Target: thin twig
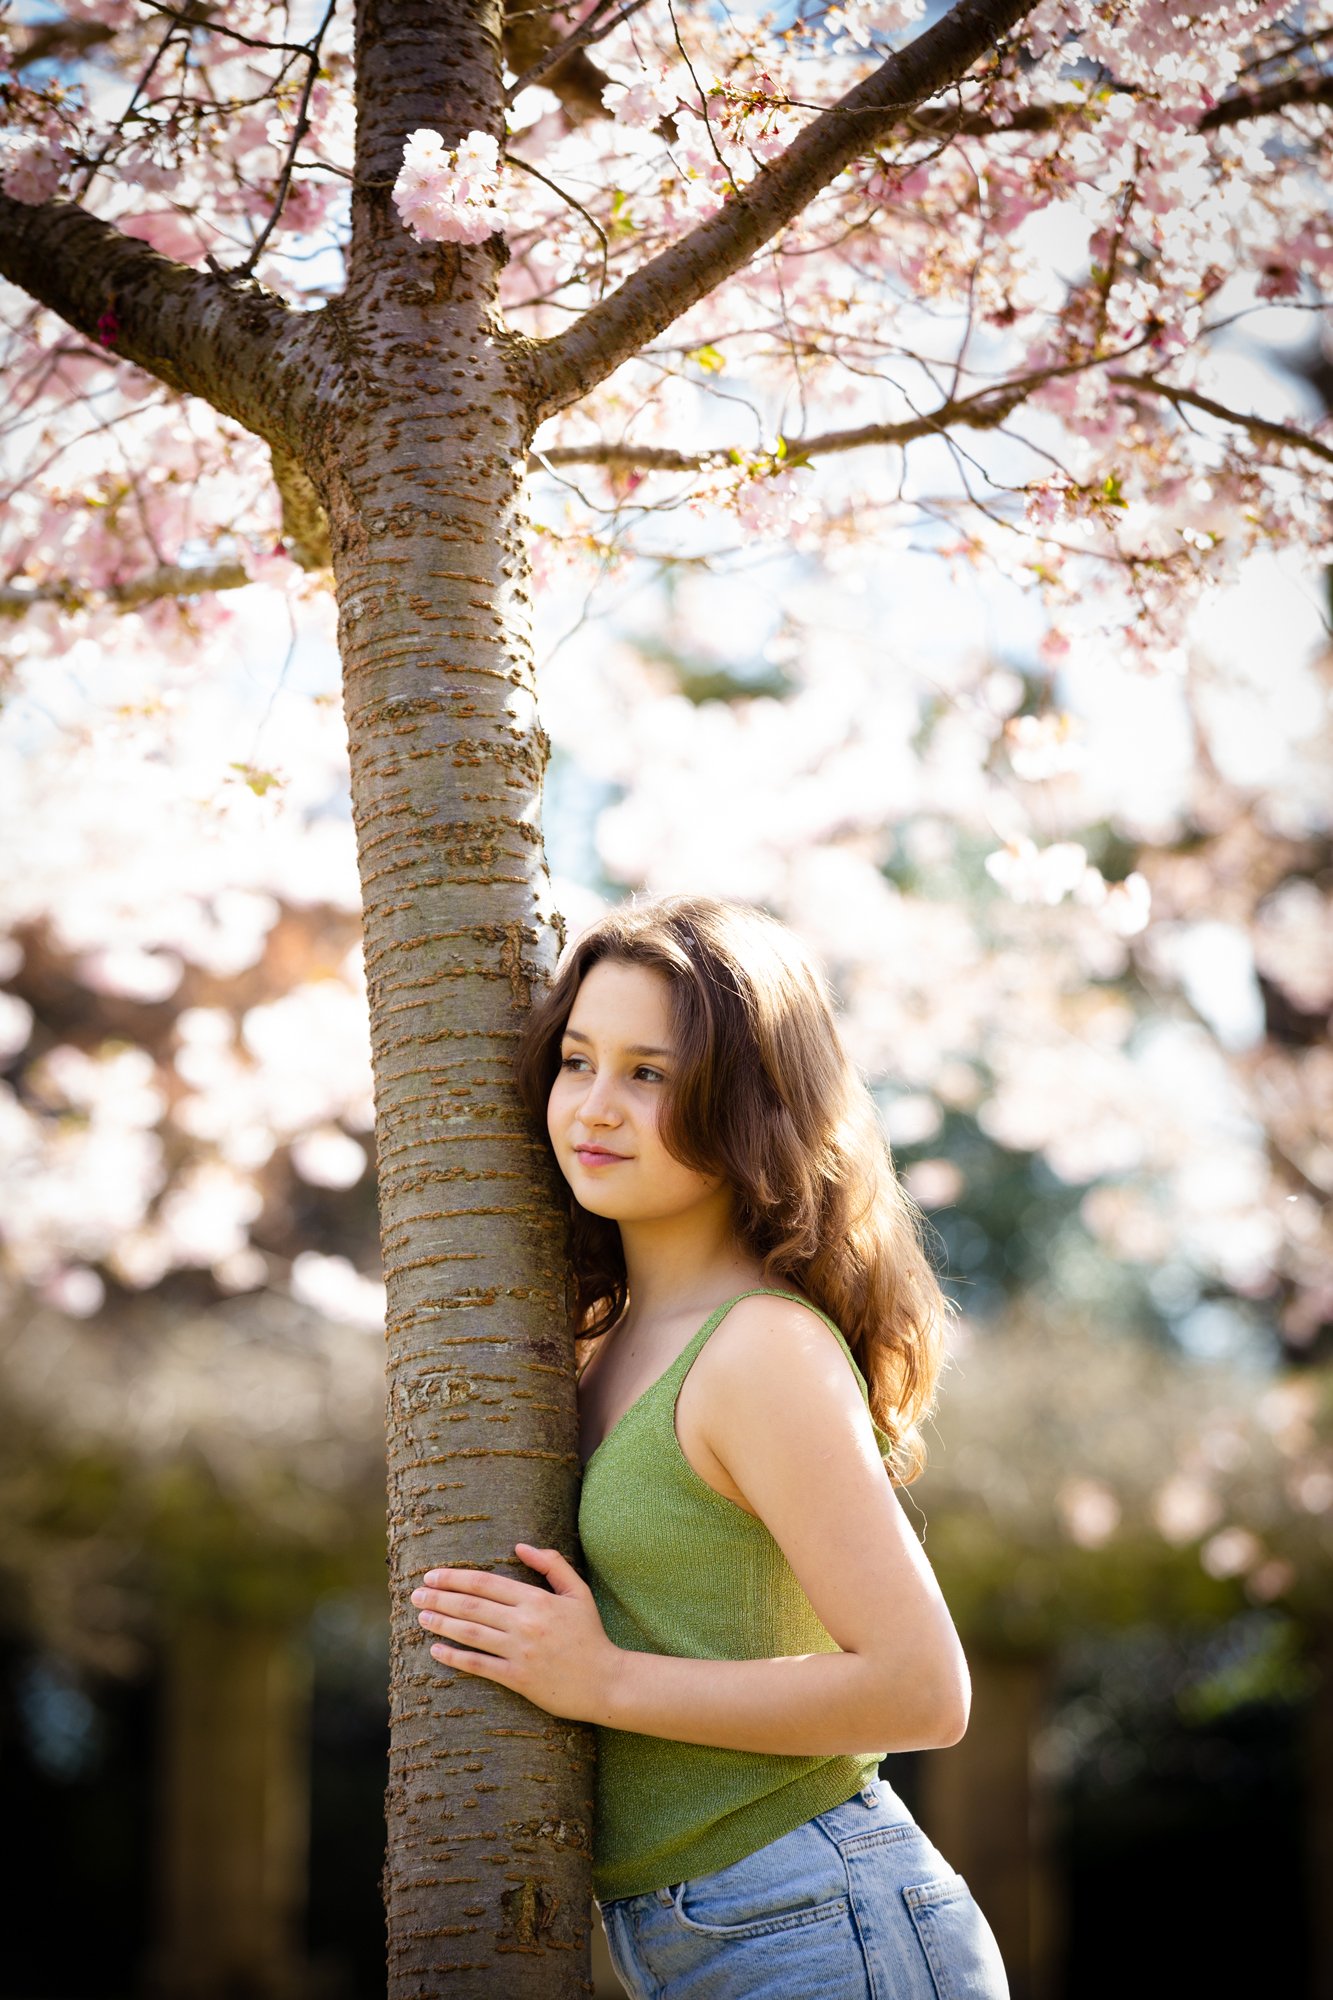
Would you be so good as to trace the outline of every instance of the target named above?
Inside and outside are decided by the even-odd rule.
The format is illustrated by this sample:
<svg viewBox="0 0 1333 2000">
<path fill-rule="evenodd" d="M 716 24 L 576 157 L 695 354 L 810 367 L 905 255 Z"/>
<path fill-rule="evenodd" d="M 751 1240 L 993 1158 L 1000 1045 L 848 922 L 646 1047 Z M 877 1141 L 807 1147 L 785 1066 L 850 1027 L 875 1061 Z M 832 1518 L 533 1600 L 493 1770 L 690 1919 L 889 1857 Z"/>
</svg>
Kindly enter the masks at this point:
<svg viewBox="0 0 1333 2000">
<path fill-rule="evenodd" d="M 220 21 L 170 7 L 161 0 L 139 0 L 149 11 L 158 13 L 191 30 L 199 30 L 209 34 L 223 35 L 248 47 L 264 51 L 285 51 L 299 54 L 307 52 L 309 45 L 265 40 L 250 37 Z"/>
<path fill-rule="evenodd" d="M 613 0 L 598 0 L 598 4 L 579 27 L 543 55 L 516 79 L 506 91 L 503 102 L 508 109 L 524 89 L 539 85 L 563 62 L 582 49 L 602 39 L 628 20 L 647 0 L 629 0 L 611 20 L 598 24 L 601 15 Z"/>
<path fill-rule="evenodd" d="M 1167 383 L 1154 376 L 1119 372 L 1109 374 L 1110 381 L 1138 392 L 1157 395 L 1178 406 L 1188 406 L 1245 430 L 1252 438 L 1304 450 L 1329 463 L 1333 463 L 1333 447 L 1294 426 L 1264 418 L 1258 414 L 1238 412 L 1198 392 Z"/>
<path fill-rule="evenodd" d="M 239 266 L 223 270 L 210 258 L 206 260 L 217 274 L 237 283 L 251 276 L 270 236 L 278 223 L 287 196 L 297 150 L 309 126 L 307 113 L 313 86 L 318 74 L 320 46 L 334 16 L 337 0 L 329 0 L 325 15 L 312 41 L 306 50 L 308 69 L 292 135 L 278 184 L 273 210 L 246 260 Z"/>
<path fill-rule="evenodd" d="M 115 139 L 124 128 L 147 85 L 176 35 L 175 26 L 169 28 L 162 42 L 154 52 L 135 86 L 129 103 L 114 124 L 98 154 L 87 166 L 85 179 L 78 191 L 71 189 L 71 198 L 79 198 L 86 195 L 93 180 L 108 156 Z"/>
<path fill-rule="evenodd" d="M 608 276 L 608 264 L 609 246 L 606 234 L 591 213 L 570 194 L 529 162 L 507 152 L 506 161 L 535 177 L 554 192 L 585 219 L 598 237 L 601 245 L 602 267 L 598 293 L 599 300 L 604 294 Z"/>
<path fill-rule="evenodd" d="M 720 149 L 709 113 L 707 95 L 703 90 L 692 62 L 681 37 L 674 9 L 670 0 L 666 0 L 676 46 L 686 66 L 699 97 L 701 112 L 711 146 L 718 163 L 727 177 L 728 185 L 735 185 L 734 176 Z"/>
</svg>

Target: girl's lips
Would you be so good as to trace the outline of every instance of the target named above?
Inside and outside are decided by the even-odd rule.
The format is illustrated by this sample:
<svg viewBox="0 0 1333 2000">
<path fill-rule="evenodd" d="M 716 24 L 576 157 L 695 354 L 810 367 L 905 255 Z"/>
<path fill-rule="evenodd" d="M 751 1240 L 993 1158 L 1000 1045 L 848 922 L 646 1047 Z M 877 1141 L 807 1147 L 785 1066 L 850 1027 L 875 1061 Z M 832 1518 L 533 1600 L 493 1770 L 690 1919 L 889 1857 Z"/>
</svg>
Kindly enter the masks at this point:
<svg viewBox="0 0 1333 2000">
<path fill-rule="evenodd" d="M 585 1166 L 593 1167 L 622 1161 L 625 1157 L 595 1148 L 575 1148 L 577 1156 Z"/>
</svg>

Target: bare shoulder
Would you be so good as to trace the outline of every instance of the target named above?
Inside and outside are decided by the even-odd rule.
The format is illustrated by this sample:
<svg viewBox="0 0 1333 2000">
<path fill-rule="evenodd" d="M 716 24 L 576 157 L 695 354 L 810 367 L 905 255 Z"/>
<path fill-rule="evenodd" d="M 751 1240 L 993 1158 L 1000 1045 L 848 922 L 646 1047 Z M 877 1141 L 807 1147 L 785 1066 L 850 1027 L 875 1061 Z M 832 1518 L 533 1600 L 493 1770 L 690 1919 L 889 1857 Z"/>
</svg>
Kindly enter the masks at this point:
<svg viewBox="0 0 1333 2000">
<path fill-rule="evenodd" d="M 738 1365 L 763 1362 L 776 1356 L 835 1357 L 844 1372 L 851 1374 L 842 1346 L 814 1303 L 801 1297 L 765 1295 L 746 1296 L 731 1307 L 708 1346 Z"/>
<path fill-rule="evenodd" d="M 741 1299 L 732 1307 L 703 1352 L 717 1396 L 710 1401 L 710 1444 L 715 1426 L 724 1433 L 733 1426 L 732 1414 L 747 1407 L 768 1428 L 778 1421 L 783 1428 L 828 1424 L 845 1435 L 849 1423 L 873 1435 L 860 1386 L 843 1346 L 812 1302 L 759 1294 Z"/>
<path fill-rule="evenodd" d="M 913 1622 L 923 1620 L 931 1655 L 909 1653 L 929 1676 L 956 1657 L 940 1619 L 941 1599 L 918 1539 L 886 1473 L 869 1407 L 843 1344 L 818 1312 L 794 1299 L 756 1295 L 737 1302 L 704 1350 L 714 1363 L 705 1412 L 707 1445 L 740 1499 L 770 1532 L 822 1623 L 841 1648 L 880 1660 L 895 1702 L 901 1695 L 901 1677 L 894 1668 Z"/>
</svg>

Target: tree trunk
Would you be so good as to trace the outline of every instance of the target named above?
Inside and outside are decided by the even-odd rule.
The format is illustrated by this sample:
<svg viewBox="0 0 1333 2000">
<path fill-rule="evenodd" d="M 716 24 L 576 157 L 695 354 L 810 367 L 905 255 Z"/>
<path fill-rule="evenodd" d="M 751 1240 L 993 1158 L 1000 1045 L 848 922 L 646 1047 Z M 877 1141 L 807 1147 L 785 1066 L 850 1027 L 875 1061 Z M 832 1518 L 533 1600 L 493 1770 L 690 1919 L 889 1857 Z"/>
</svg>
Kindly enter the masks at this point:
<svg viewBox="0 0 1333 2000">
<path fill-rule="evenodd" d="M 385 1875 L 389 2000 L 559 1999 L 588 1992 L 594 1739 L 588 1726 L 553 1717 L 483 1675 L 453 1672 L 433 1659 L 409 1595 L 431 1565 L 469 1566 L 544 1587 L 513 1551 L 521 1539 L 577 1557 L 577 1404 L 564 1298 L 564 1189 L 542 1136 L 529 1131 L 510 1083 L 517 1030 L 563 939 L 541 847 L 540 798 L 549 743 L 538 723 L 523 503 L 535 397 L 527 343 L 505 330 L 495 304 L 504 243 L 421 245 L 402 226 L 389 196 L 407 134 L 428 125 L 454 145 L 471 129 L 503 134 L 499 0 L 359 0 L 356 19 L 358 123 L 347 286 L 319 319 L 320 360 L 293 403 L 292 458 L 324 503 L 336 583 L 371 1027 L 387 1345 L 388 1552 L 391 1623 L 390 1747 Z"/>
<path fill-rule="evenodd" d="M 409 268 L 357 304 L 336 303 L 344 379 L 357 385 L 306 460 L 327 511 L 336 579 L 375 1075 L 381 1238 L 388 1297 L 387 1418 L 391 1616 L 391 1738 L 386 1873 L 390 1996 L 556 1996 L 588 1990 L 593 1736 L 586 1726 L 553 1717 L 483 1676 L 456 1673 L 432 1659 L 409 1594 L 433 1564 L 475 1567 L 544 1587 L 513 1551 L 520 1539 L 576 1556 L 577 1406 L 563 1299 L 562 1187 L 542 1137 L 529 1132 L 510 1084 L 518 1024 L 555 960 L 558 930 L 540 838 L 540 793 L 549 743 L 538 724 L 522 499 L 530 431 L 521 350 L 489 320 L 478 251 L 417 250 L 399 229 L 391 253 L 409 241 Z"/>
<path fill-rule="evenodd" d="M 923 1755 L 921 1824 L 949 1861 L 965 1877 L 994 1930 L 1007 1971 L 1013 2000 L 1051 2000 L 1060 1952 L 1059 1917 L 1050 1871 L 1042 1796 L 1032 1777 L 1031 1746 L 1041 1718 L 1048 1664 L 1044 1658 L 1004 1657 L 970 1654 L 973 1696 L 969 1729 L 959 1745 Z"/>
<path fill-rule="evenodd" d="M 214 1614 L 196 1614 L 170 1636 L 165 1654 L 160 1734 L 156 1936 L 144 1976 L 144 1992 L 159 2000 L 298 2000 L 306 1991 L 303 1938 L 309 1827 L 308 1729 L 309 1666 L 288 1631 Z"/>
</svg>

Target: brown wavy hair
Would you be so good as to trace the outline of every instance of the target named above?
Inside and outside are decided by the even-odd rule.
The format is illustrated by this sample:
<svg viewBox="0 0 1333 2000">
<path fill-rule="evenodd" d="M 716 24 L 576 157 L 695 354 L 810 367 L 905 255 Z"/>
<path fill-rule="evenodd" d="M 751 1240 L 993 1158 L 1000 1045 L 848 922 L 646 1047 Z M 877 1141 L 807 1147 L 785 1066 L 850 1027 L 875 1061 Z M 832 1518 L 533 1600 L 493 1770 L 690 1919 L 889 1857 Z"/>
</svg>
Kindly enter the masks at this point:
<svg viewBox="0 0 1333 2000">
<path fill-rule="evenodd" d="M 696 1171 L 722 1175 L 732 1190 L 735 1233 L 774 1287 L 800 1289 L 839 1325 L 866 1379 L 872 1415 L 894 1441 L 889 1470 L 904 1486 L 918 1476 L 926 1459 L 919 1426 L 933 1409 L 951 1303 L 943 1294 L 924 1246 L 924 1217 L 899 1181 L 869 1087 L 842 1046 L 826 975 L 790 928 L 751 904 L 700 895 L 675 894 L 617 905 L 570 942 L 549 988 L 534 1001 L 521 1032 L 515 1076 L 523 1106 L 547 1145 L 546 1105 L 560 1066 L 560 1042 L 583 977 L 601 960 L 649 967 L 668 979 L 676 1061 L 662 1094 L 657 1131 L 668 1153 Z M 567 1299 L 575 1338 L 589 1339 L 611 1328 L 626 1307 L 628 1286 L 619 1226 L 585 1209 L 565 1182 L 569 1221 Z"/>
</svg>

